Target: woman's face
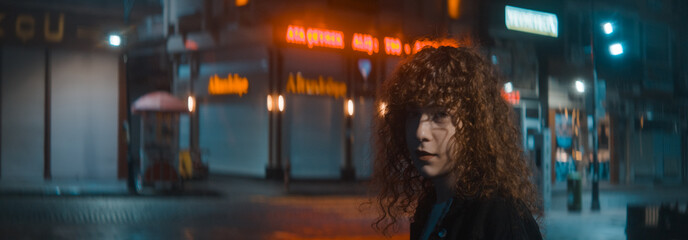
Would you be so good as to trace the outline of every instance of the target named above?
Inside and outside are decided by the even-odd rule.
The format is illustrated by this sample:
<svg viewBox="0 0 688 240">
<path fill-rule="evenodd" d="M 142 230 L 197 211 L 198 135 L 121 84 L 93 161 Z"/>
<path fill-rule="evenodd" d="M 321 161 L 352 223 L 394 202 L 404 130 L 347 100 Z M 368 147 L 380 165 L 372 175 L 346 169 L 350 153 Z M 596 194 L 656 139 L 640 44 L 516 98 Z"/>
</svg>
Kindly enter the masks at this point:
<svg viewBox="0 0 688 240">
<path fill-rule="evenodd" d="M 450 116 L 445 109 L 429 108 L 417 108 L 407 110 L 405 127 L 406 133 L 406 142 L 414 165 L 421 175 L 427 178 L 432 179 L 446 176 L 450 168 L 450 162 L 452 158 L 452 150 L 455 146 L 453 138 L 457 128 L 454 124 Z M 461 122 L 458 126 L 461 127 Z"/>
</svg>

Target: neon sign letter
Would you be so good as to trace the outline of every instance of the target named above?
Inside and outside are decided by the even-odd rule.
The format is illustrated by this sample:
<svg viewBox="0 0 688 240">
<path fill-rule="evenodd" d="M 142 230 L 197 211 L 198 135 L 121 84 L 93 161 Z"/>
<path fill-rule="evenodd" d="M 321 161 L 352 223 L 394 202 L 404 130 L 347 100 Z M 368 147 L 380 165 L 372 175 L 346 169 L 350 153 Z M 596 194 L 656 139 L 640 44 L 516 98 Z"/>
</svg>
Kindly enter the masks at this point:
<svg viewBox="0 0 688 240">
<path fill-rule="evenodd" d="M 286 91 L 289 93 L 301 94 L 331 96 L 337 98 L 346 96 L 347 88 L 346 84 L 341 82 L 336 81 L 331 77 L 324 78 L 323 76 L 318 76 L 318 78 L 310 79 L 302 76 L 301 72 L 298 72 L 294 75 L 293 73 L 289 73 L 289 75 L 286 87 Z"/>
<path fill-rule="evenodd" d="M 306 29 L 301 26 L 289 25 L 287 31 L 286 37 L 286 41 L 289 43 L 301 44 L 306 45 L 310 48 L 316 46 L 321 47 L 325 47 L 342 49 L 344 48 L 343 35 L 342 31 L 337 31 L 325 29 L 310 28 Z"/>
<path fill-rule="evenodd" d="M 303 27 L 299 26 L 297 26 L 289 25 L 288 27 L 286 39 L 288 43 L 306 44 L 305 31 Z"/>
<path fill-rule="evenodd" d="M 241 77 L 237 74 L 233 74 L 229 73 L 227 78 L 221 78 L 216 74 L 210 77 L 209 82 L 208 88 L 208 92 L 212 95 L 231 94 L 236 94 L 240 96 L 247 93 L 249 84 L 247 78 Z"/>
<path fill-rule="evenodd" d="M 372 35 L 356 33 L 353 35 L 352 46 L 353 50 L 357 51 L 366 52 L 370 55 L 372 55 L 372 53 L 377 53 L 379 50 L 379 44 L 378 39 L 371 36 Z"/>
<path fill-rule="evenodd" d="M 343 33 L 340 31 L 335 31 L 324 29 L 308 28 L 306 33 L 308 45 L 309 48 L 316 46 L 335 48 L 344 49 L 343 37 Z"/>
<path fill-rule="evenodd" d="M 400 56 L 401 54 L 401 41 L 397 38 L 384 37 L 385 51 L 385 53 L 389 55 L 393 55 Z"/>
</svg>

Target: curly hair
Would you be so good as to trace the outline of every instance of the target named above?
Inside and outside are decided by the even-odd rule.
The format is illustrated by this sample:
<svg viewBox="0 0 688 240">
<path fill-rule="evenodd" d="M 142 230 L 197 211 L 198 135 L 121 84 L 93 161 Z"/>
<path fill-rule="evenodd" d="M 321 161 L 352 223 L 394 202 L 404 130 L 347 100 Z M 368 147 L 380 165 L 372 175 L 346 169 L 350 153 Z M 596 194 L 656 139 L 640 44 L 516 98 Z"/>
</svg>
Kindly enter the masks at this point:
<svg viewBox="0 0 688 240">
<path fill-rule="evenodd" d="M 542 213 L 538 206 L 538 195 L 530 179 L 531 174 L 521 147 L 520 134 L 514 123 L 513 110 L 500 93 L 500 78 L 492 64 L 485 59 L 475 47 L 428 46 L 402 61 L 389 79 L 384 82 L 378 92 L 378 101 L 386 107 L 377 114 L 374 126 L 375 130 L 374 138 L 376 150 L 374 158 L 374 171 L 371 183 L 378 196 L 374 203 L 381 212 L 373 227 L 387 236 L 391 227 L 399 223 L 400 218 L 412 217 L 421 203 L 434 196 L 434 189 L 429 179 L 422 177 L 414 166 L 405 141 L 405 118 L 409 107 L 439 107 L 447 110 L 455 126 L 459 126 L 452 140 L 456 143 L 451 155 L 449 176 L 458 197 L 473 197 L 486 198 L 498 193 L 507 199 L 524 203 L 528 210 L 539 220 Z"/>
</svg>

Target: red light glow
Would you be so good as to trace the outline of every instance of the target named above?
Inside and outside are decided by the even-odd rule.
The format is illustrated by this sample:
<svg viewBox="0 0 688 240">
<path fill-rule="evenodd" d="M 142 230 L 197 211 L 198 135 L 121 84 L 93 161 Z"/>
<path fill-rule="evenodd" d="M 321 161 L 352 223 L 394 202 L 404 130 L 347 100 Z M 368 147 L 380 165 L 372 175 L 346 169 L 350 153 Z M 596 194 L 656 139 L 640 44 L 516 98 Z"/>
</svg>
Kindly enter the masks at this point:
<svg viewBox="0 0 688 240">
<path fill-rule="evenodd" d="M 358 51 L 366 52 L 370 55 L 379 51 L 379 44 L 378 39 L 373 37 L 373 36 L 366 34 L 355 33 L 353 36 L 352 45 L 353 50 Z"/>
<path fill-rule="evenodd" d="M 401 41 L 397 38 L 384 37 L 385 51 L 385 53 L 389 55 L 393 55 L 400 56 L 401 54 Z"/>
<path fill-rule="evenodd" d="M 411 53 L 411 49 L 409 44 L 404 44 L 404 50 L 405 54 L 410 55 Z"/>
<path fill-rule="evenodd" d="M 186 49 L 191 50 L 198 50 L 198 45 L 195 41 L 188 39 L 187 39 L 184 44 Z"/>
</svg>

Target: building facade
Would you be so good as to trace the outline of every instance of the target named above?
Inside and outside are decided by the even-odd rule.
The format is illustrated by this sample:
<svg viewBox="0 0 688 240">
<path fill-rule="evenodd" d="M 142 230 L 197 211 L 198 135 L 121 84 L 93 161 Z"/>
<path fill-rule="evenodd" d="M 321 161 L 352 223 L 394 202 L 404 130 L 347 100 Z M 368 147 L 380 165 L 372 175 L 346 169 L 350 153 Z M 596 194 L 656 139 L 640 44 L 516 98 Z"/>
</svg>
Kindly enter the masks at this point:
<svg viewBox="0 0 688 240">
<path fill-rule="evenodd" d="M 126 30 L 124 15 L 119 4 L 105 1 L 3 1 L 0 5 L 0 124 L 0 181 L 40 181 L 52 179 L 80 180 L 85 179 L 116 179 L 126 174 L 126 162 L 121 161 L 119 150 L 121 146 L 120 121 L 126 108 L 122 96 L 125 92 L 121 86 L 123 77 L 121 49 L 107 45 L 108 35 L 123 35 Z M 147 5 L 132 15 L 132 19 L 152 12 Z"/>
</svg>

